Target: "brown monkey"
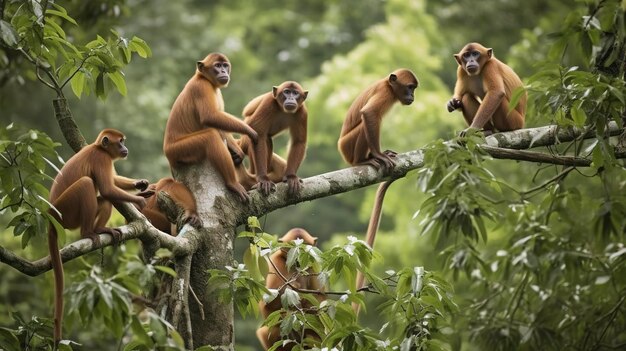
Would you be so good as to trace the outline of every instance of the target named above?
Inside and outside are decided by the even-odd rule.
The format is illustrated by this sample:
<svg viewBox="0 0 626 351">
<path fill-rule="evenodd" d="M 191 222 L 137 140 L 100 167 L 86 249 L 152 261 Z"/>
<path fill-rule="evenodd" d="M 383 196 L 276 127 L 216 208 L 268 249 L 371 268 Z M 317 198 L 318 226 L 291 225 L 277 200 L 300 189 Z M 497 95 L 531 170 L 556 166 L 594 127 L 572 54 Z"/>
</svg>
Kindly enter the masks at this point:
<svg viewBox="0 0 626 351">
<path fill-rule="evenodd" d="M 390 150 L 381 152 L 380 143 L 380 132 L 383 117 L 398 100 L 404 105 L 410 105 L 414 100 L 414 90 L 419 84 L 415 75 L 409 69 L 398 69 L 385 78 L 378 81 L 362 92 L 354 101 L 350 107 L 343 125 L 338 143 L 339 150 L 344 159 L 351 165 L 370 165 L 376 168 L 382 168 L 389 170 L 395 166 L 395 160 L 396 153 Z"/>
<path fill-rule="evenodd" d="M 279 293 L 277 297 L 267 304 L 263 301 L 260 301 L 259 306 L 264 319 L 268 317 L 271 313 L 281 309 L 281 296 L 286 287 L 290 284 L 293 288 L 300 289 L 314 290 L 322 292 L 323 288 L 316 277 L 312 275 L 302 275 L 298 273 L 294 267 L 288 268 L 287 261 L 288 249 L 279 249 L 270 256 L 271 262 L 266 280 L 266 287 L 269 289 L 279 289 Z M 281 339 L 279 326 L 267 327 L 269 326 L 262 326 L 257 331 L 257 336 L 266 351 L 275 343 Z M 314 246 L 317 242 L 317 238 L 310 235 L 306 230 L 299 228 L 293 228 L 286 233 L 279 241 L 284 243 L 293 241 L 297 239 L 302 239 L 305 244 Z M 275 349 L 281 351 L 291 350 L 294 345 L 290 344 Z M 318 338 L 314 332 L 307 330 L 304 337 Z M 316 293 L 316 297 L 320 303 L 326 299 L 325 295 Z M 310 304 L 305 306 L 305 302 L 303 299 L 303 308 L 311 308 Z M 299 336 L 293 336 L 292 339 L 299 340 Z"/>
<path fill-rule="evenodd" d="M 446 104 L 449 112 L 461 108 L 464 118 L 470 127 L 461 132 L 462 137 L 471 128 L 484 129 L 487 135 L 497 131 L 509 131 L 523 128 L 524 124 L 527 98 L 526 93 L 521 97 L 517 105 L 509 112 L 510 100 L 514 89 L 524 86 L 517 74 L 507 65 L 495 58 L 492 48 L 486 48 L 478 43 L 468 43 L 459 53 L 454 55 L 458 64 L 457 77 L 453 98 Z"/>
<path fill-rule="evenodd" d="M 195 197 L 191 192 L 184 184 L 177 181 L 170 177 L 159 179 L 157 183 L 149 185 L 148 190 L 151 190 L 155 195 L 162 191 L 167 193 L 178 206 L 182 207 L 184 211 L 183 223 L 187 223 L 196 228 L 200 227 L 202 223 L 197 213 Z M 157 202 L 157 196 L 152 196 L 147 200 L 147 204 L 141 211 L 156 228 L 168 234 L 176 235 L 176 228 L 175 224 L 170 223 L 167 217 L 160 209 Z"/>
<path fill-rule="evenodd" d="M 254 186 L 260 189 L 264 195 L 268 195 L 275 187 L 275 182 L 285 181 L 288 185 L 288 192 L 291 196 L 301 190 L 301 179 L 295 174 L 305 156 L 307 136 L 307 121 L 308 113 L 304 102 L 308 94 L 296 81 L 286 81 L 278 86 L 274 86 L 272 91 L 259 96 L 255 98 L 247 104 L 243 111 L 244 121 L 258 133 L 259 138 L 257 145 L 250 145 L 250 139 L 244 135 L 241 140 L 242 150 L 247 151 L 250 161 L 249 173 L 243 170 L 243 166 L 239 166 L 238 174 L 241 182 L 248 189 Z M 279 156 L 273 153 L 273 137 L 288 128 L 290 135 L 289 153 L 286 161 Z M 250 173 L 256 174 L 256 182 L 253 177 Z"/>
<path fill-rule="evenodd" d="M 146 206 L 146 201 L 143 197 L 131 194 L 125 191 L 137 189 L 144 191 L 149 184 L 146 179 L 136 180 L 118 176 L 115 171 L 113 162 L 118 159 L 127 157 L 128 151 L 124 144 L 125 136 L 119 131 L 112 129 L 104 129 L 99 135 L 94 143 L 86 146 L 68 160 L 55 178 L 50 191 L 50 202 L 56 210 L 52 209 L 48 212 L 66 229 L 74 229 L 80 227 L 81 238 L 91 238 L 95 247 L 100 244 L 99 234 L 106 233 L 112 235 L 117 241 L 121 234 L 118 229 L 105 227 L 112 211 L 112 203 L 123 202 L 131 202 L 140 208 Z M 50 225 L 48 233 L 48 242 L 55 282 L 54 338 L 55 346 L 61 340 L 63 311 L 63 294 L 64 276 L 61 258 L 57 241 L 58 234 L 54 226 Z M 152 194 L 146 191 L 146 197 Z"/>
<path fill-rule="evenodd" d="M 183 164 L 196 163 L 207 158 L 222 176 L 227 188 L 237 194 L 242 201 L 247 202 L 250 198 L 242 185 L 238 183 L 232 158 L 231 142 L 228 133 L 235 132 L 247 135 L 255 144 L 257 140 L 257 133 L 248 125 L 236 117 L 224 111 L 224 103 L 220 88 L 227 86 L 230 79 L 230 62 L 225 55 L 217 53 L 211 53 L 203 61 L 198 61 L 195 75 L 190 79 L 174 103 L 165 129 L 164 146 L 164 152 L 173 170 Z"/>
</svg>

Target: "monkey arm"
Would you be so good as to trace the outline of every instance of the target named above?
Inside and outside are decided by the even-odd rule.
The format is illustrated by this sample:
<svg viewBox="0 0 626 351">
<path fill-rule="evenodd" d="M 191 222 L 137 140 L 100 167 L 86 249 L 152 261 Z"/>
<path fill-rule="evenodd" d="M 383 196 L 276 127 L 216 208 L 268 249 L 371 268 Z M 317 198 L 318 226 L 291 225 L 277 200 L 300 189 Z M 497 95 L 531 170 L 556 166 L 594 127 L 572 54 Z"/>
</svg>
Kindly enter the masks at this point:
<svg viewBox="0 0 626 351">
<path fill-rule="evenodd" d="M 483 70 L 482 77 L 483 86 L 486 93 L 470 127 L 480 129 L 484 127 L 486 123 L 490 120 L 500 104 L 501 104 L 506 95 L 504 82 L 502 77 L 496 69 L 497 65 L 486 65 Z"/>
<path fill-rule="evenodd" d="M 260 134 L 258 143 L 253 147 L 254 151 L 254 161 L 257 181 L 267 180 L 267 174 L 269 155 L 271 155 L 273 151 L 271 139 L 270 135 L 264 134 Z"/>
<path fill-rule="evenodd" d="M 114 182 L 115 186 L 120 188 L 124 190 L 136 190 L 138 189 L 143 191 L 148 187 L 149 183 L 148 181 L 144 179 L 138 180 L 125 177 L 117 175 L 114 176 Z"/>
<path fill-rule="evenodd" d="M 307 116 L 305 112 L 302 117 L 297 120 L 290 128 L 290 132 L 291 136 L 290 141 L 289 151 L 285 173 L 286 176 L 295 175 L 305 156 L 307 140 Z"/>
<path fill-rule="evenodd" d="M 107 163 L 102 163 L 97 169 L 93 170 L 93 178 L 97 188 L 102 197 L 112 202 L 130 202 L 136 204 L 142 209 L 146 204 L 146 200 L 142 197 L 130 194 L 115 185 L 115 176 L 110 176 L 114 172 L 112 162 L 109 166 Z"/>
<path fill-rule="evenodd" d="M 370 153 L 374 156 L 380 156 L 382 153 L 380 149 L 380 136 L 381 120 L 375 112 L 362 109 L 361 113 L 361 117 L 365 133 L 365 137 L 370 150 Z"/>
</svg>

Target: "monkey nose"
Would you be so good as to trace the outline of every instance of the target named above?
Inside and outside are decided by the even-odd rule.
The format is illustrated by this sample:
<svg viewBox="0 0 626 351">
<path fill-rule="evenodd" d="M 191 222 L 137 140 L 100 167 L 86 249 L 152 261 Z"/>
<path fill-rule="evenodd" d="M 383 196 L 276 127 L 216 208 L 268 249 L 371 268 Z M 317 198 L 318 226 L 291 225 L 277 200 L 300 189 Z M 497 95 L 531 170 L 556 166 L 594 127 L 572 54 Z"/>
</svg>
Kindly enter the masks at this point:
<svg viewBox="0 0 626 351">
<path fill-rule="evenodd" d="M 128 153 L 128 151 L 126 150 L 122 150 L 121 153 L 122 157 L 125 157 L 123 158 L 127 157 Z"/>
</svg>

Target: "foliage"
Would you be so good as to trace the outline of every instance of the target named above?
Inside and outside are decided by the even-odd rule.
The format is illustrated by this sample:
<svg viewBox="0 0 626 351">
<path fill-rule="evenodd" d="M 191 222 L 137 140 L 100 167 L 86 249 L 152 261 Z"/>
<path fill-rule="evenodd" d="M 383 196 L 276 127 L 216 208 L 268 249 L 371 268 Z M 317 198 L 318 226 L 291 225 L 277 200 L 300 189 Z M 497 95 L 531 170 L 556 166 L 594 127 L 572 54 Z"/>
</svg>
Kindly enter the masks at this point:
<svg viewBox="0 0 626 351">
<path fill-rule="evenodd" d="M 22 248 L 26 247 L 31 239 L 45 232 L 50 221 L 57 222 L 48 210 L 51 206 L 47 200 L 49 191 L 43 184 L 52 179 L 44 171 L 49 166 L 59 172 L 53 162 L 58 156 L 54 148 L 60 145 L 54 142 L 44 133 L 34 130 L 26 131 L 12 124 L 0 128 L 0 177 L 2 185 L 0 191 L 0 212 L 8 209 L 15 215 L 6 226 L 13 227 L 13 236 L 22 236 Z M 61 227 L 58 233 L 64 233 Z"/>
<path fill-rule="evenodd" d="M 0 19 L 0 36 L 2 44 L 23 54 L 36 68 L 29 73 L 56 91 L 59 97 L 63 96 L 62 90 L 69 82 L 75 95 L 79 97 L 83 94 L 95 93 L 99 98 L 105 98 L 110 86 L 114 86 L 120 94 L 126 95 L 127 89 L 121 69 L 130 62 L 134 51 L 144 58 L 151 56 L 151 51 L 144 41 L 136 36 L 131 39 L 122 37 L 115 31 L 111 31 L 113 36 L 108 41 L 100 36 L 83 46 L 72 43 L 61 26 L 65 23 L 78 24 L 68 13 L 65 8 L 53 2 L 47 7 L 48 1 L 31 0 L 26 2 L 18 1 L 10 1 L 4 11 L 10 22 Z"/>
<path fill-rule="evenodd" d="M 267 303 L 277 298 L 281 299 L 282 309 L 271 313 L 262 325 L 279 326 L 283 340 L 276 343 L 271 350 L 290 342 L 297 342 L 291 335 L 304 335 L 305 330 L 311 330 L 322 338 L 306 337 L 294 350 L 309 349 L 318 350 L 338 347 L 343 350 L 390 350 L 398 348 L 402 350 L 445 350 L 449 348 L 442 333 L 450 332 L 446 316 L 457 308 L 451 297 L 451 286 L 432 272 L 425 271 L 423 267 L 407 268 L 397 272 L 388 270 L 383 276 L 376 275 L 369 267 L 375 255 L 366 243 L 353 237 L 348 237 L 346 242 L 323 251 L 299 241 L 278 244 L 270 240 L 268 234 L 262 231 L 256 218 L 250 218 L 250 230 L 239 234 L 250 241 L 250 249 L 258 252 L 262 260 L 251 260 L 249 265 L 239 264 L 237 268 L 230 267 L 225 271 L 212 269 L 209 285 L 216 289 L 224 301 L 234 301 L 243 317 L 262 299 Z M 362 271 L 369 282 L 365 292 L 380 295 L 384 301 L 378 308 L 379 312 L 387 317 L 387 322 L 377 332 L 358 325 L 352 303 L 363 304 L 362 293 L 355 291 L 356 271 Z M 251 272 L 261 271 L 271 263 L 269 257 L 277 250 L 288 250 L 287 267 L 294 272 L 293 280 L 285 281 L 283 288 L 267 290 L 258 278 L 254 278 Z M 327 299 L 320 303 L 312 291 L 303 291 L 291 284 L 301 276 L 305 276 L 314 273 L 323 286 L 343 285 L 349 287 L 345 292 L 323 291 Z"/>
</svg>

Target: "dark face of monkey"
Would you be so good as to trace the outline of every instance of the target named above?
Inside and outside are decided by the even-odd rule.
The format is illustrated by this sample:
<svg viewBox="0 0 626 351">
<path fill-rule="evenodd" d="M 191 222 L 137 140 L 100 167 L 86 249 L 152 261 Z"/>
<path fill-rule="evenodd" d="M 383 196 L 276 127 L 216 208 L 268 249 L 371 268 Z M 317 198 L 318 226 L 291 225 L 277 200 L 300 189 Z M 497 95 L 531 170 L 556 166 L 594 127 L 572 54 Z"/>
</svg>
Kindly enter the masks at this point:
<svg viewBox="0 0 626 351">
<path fill-rule="evenodd" d="M 489 48 L 486 48 L 479 44 L 475 43 L 467 44 L 458 54 L 454 55 L 457 62 L 466 72 L 470 76 L 479 75 L 481 71 L 483 66 L 492 56 L 493 49 Z"/>
<path fill-rule="evenodd" d="M 109 154 L 113 160 L 122 158 L 123 159 L 128 156 L 128 150 L 124 144 L 125 139 L 124 135 L 115 131 L 109 130 L 101 132 L 99 138 L 100 142 L 99 143 L 102 148 Z"/>
<path fill-rule="evenodd" d="M 197 70 L 206 78 L 212 82 L 217 86 L 225 86 L 229 83 L 231 66 L 229 61 L 224 54 L 212 53 L 207 56 L 204 60 L 197 62 Z"/>
<path fill-rule="evenodd" d="M 308 91 L 303 91 L 302 87 L 294 82 L 286 82 L 277 87 L 273 87 L 273 96 L 277 101 L 281 108 L 285 113 L 295 113 L 301 105 L 305 100 L 308 95 Z"/>
<path fill-rule="evenodd" d="M 413 103 L 414 99 L 414 91 L 418 85 L 418 83 L 413 74 L 404 74 L 408 77 L 401 76 L 399 78 L 397 74 L 393 73 L 389 75 L 389 83 L 393 90 L 395 95 L 398 99 L 403 105 L 409 105 Z"/>
</svg>

